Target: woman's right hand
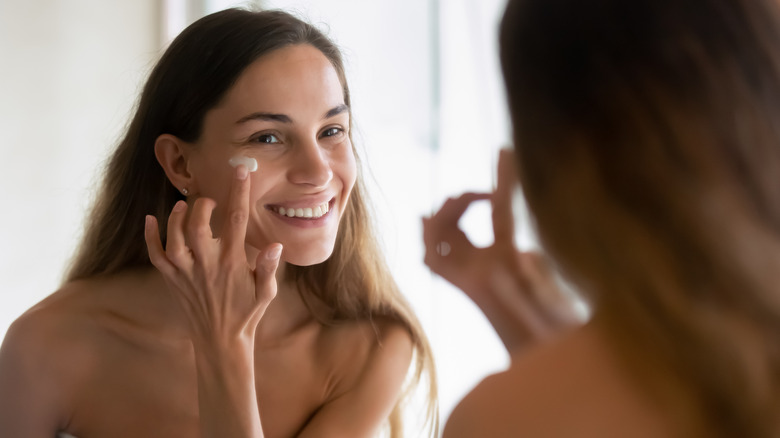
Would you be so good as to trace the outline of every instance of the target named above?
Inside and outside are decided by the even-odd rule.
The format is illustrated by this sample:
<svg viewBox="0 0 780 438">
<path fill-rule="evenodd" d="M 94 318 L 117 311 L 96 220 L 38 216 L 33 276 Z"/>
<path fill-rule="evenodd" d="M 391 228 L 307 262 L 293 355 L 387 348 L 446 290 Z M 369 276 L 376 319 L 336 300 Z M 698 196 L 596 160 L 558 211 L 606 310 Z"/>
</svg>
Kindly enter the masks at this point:
<svg viewBox="0 0 780 438">
<path fill-rule="evenodd" d="M 580 322 L 574 309 L 572 300 L 559 287 L 551 267 L 542 253 L 518 251 L 514 243 L 514 217 L 512 211 L 512 193 L 516 180 L 512 152 L 504 149 L 499 156 L 497 188 L 492 194 L 466 193 L 456 198 L 449 198 L 433 216 L 423 219 L 424 237 L 426 248 L 425 263 L 436 273 L 460 289 L 480 307 L 496 330 L 508 350 L 512 351 L 559 332 Z M 490 247 L 480 248 L 473 245 L 465 234 L 458 226 L 458 222 L 472 202 L 491 199 L 494 242 Z"/>
<path fill-rule="evenodd" d="M 240 165 L 235 171 L 224 222 L 218 238 L 213 238 L 210 220 L 216 204 L 212 199 L 200 198 L 196 200 L 187 218 L 187 202 L 180 201 L 175 205 L 168 219 L 167 244 L 163 250 L 156 220 L 153 216 L 147 216 L 146 229 L 146 242 L 152 264 L 162 273 L 169 290 L 179 303 L 187 318 L 194 343 L 229 342 L 242 338 L 253 339 L 255 330 L 267 306 L 275 296 L 277 287 L 275 277 L 282 247 L 278 243 L 261 250 L 253 270 L 247 262 L 244 242 L 249 214 L 249 176 L 246 167 Z"/>
<path fill-rule="evenodd" d="M 186 202 L 180 201 L 175 205 L 168 221 L 167 246 L 163 249 L 156 220 L 148 215 L 146 223 L 146 241 L 152 263 L 161 273 L 168 287 L 186 316 L 190 331 L 197 374 L 201 437 L 263 437 L 255 386 L 254 349 L 255 332 L 259 322 L 277 290 L 275 275 L 282 247 L 278 242 L 259 251 L 254 270 L 248 263 L 245 248 L 245 241 L 249 212 L 249 171 L 241 164 L 236 169 L 228 201 L 224 223 L 217 238 L 213 238 L 210 220 L 216 202 L 207 198 L 196 199 L 188 219 Z"/>
</svg>

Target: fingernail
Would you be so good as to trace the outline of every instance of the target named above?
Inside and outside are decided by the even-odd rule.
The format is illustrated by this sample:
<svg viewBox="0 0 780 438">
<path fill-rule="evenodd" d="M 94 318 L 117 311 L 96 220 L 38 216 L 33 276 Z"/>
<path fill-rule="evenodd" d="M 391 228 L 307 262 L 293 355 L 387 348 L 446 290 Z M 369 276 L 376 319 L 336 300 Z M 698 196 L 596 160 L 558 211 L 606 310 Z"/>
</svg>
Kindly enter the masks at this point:
<svg viewBox="0 0 780 438">
<path fill-rule="evenodd" d="M 279 245 L 267 251 L 266 257 L 267 259 L 272 260 L 279 258 L 280 255 L 282 251 L 282 247 L 283 246 Z"/>
<path fill-rule="evenodd" d="M 248 174 L 248 169 L 245 165 L 241 164 L 236 167 L 236 174 L 238 179 L 240 180 L 244 180 L 247 178 Z"/>
<path fill-rule="evenodd" d="M 183 211 L 186 207 L 186 202 L 182 200 L 178 200 L 180 201 L 177 201 L 173 208 L 174 213 L 175 212 L 179 212 Z"/>
</svg>

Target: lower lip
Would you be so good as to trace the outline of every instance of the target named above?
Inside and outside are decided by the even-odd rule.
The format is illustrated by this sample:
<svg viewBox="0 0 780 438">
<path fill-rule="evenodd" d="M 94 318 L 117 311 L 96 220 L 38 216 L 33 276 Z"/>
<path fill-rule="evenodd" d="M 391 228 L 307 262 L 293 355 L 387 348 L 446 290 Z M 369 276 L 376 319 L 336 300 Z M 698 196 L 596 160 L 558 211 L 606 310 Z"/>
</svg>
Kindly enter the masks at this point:
<svg viewBox="0 0 780 438">
<path fill-rule="evenodd" d="M 315 228 L 324 226 L 329 219 L 333 210 L 333 206 L 336 200 L 332 200 L 329 204 L 328 212 L 318 218 L 307 218 L 291 217 L 284 215 L 282 215 L 274 211 L 269 209 L 273 215 L 273 216 L 287 224 L 301 228 Z"/>
</svg>

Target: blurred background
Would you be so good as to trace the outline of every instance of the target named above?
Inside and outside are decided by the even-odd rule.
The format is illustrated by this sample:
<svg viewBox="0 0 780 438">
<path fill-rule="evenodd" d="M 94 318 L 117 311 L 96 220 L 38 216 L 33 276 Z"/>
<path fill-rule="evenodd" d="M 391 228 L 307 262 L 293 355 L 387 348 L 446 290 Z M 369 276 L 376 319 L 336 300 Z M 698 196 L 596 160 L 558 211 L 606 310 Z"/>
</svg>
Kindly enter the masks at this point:
<svg viewBox="0 0 780 438">
<path fill-rule="evenodd" d="M 289 10 L 321 28 L 343 49 L 353 100 L 355 140 L 368 171 L 368 180 L 388 261 L 403 291 L 417 312 L 433 344 L 439 374 L 441 414 L 444 420 L 461 397 L 486 375 L 505 368 L 509 360 L 497 336 L 476 307 L 465 296 L 434 275 L 422 264 L 421 217 L 434 212 L 445 198 L 466 191 L 490 191 L 494 180 L 497 149 L 510 144 L 510 133 L 497 56 L 497 28 L 506 0 L 278 0 L 239 2 L 224 0 L 1 0 L 0 7 L 0 179 L 2 198 L 0 221 L 0 339 L 18 315 L 58 288 L 65 266 L 81 235 L 83 220 L 97 186 L 99 169 L 122 133 L 145 77 L 170 40 L 191 22 L 208 13 L 236 5 Z M 472 207 L 460 224 L 479 245 L 492 242 L 488 204 Z M 519 217 L 518 242 L 524 249 L 535 245 L 520 200 L 515 207 Z"/>
</svg>

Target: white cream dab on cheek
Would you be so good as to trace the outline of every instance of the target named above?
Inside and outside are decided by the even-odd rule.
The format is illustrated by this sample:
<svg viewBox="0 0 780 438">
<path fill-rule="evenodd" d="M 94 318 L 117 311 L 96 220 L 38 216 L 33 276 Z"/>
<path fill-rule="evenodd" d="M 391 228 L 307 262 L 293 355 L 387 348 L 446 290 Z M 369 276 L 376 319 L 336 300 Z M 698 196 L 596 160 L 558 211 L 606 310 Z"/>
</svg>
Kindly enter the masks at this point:
<svg viewBox="0 0 780 438">
<path fill-rule="evenodd" d="M 256 159 L 250 157 L 240 156 L 236 156 L 229 159 L 229 164 L 234 168 L 242 164 L 247 168 L 249 172 L 255 172 L 258 168 L 258 164 Z"/>
</svg>

